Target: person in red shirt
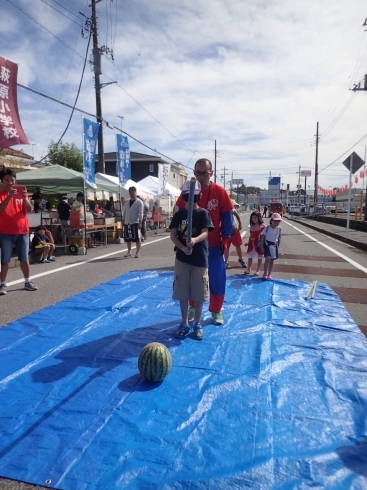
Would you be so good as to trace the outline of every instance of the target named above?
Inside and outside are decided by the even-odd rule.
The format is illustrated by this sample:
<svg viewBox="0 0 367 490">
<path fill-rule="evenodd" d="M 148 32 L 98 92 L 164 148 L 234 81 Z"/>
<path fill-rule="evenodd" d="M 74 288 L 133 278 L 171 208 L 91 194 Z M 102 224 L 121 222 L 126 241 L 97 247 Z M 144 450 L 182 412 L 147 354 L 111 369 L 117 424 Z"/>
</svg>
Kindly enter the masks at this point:
<svg viewBox="0 0 367 490">
<path fill-rule="evenodd" d="M 20 262 L 20 267 L 24 276 L 25 282 L 24 289 L 31 291 L 38 289 L 30 279 L 30 269 L 28 256 L 29 250 L 29 226 L 27 213 L 32 211 L 32 206 L 28 199 L 26 187 L 19 189 L 16 185 L 16 173 L 11 169 L 7 168 L 0 171 L 0 179 L 2 183 L 2 187 L 0 191 L 0 236 L 1 258 L 0 287 L 0 295 L 5 295 L 7 292 L 6 279 L 8 271 L 8 267 L 14 246 L 17 248 L 18 258 Z"/>
<path fill-rule="evenodd" d="M 223 256 L 223 251 L 229 247 L 232 228 L 232 215 L 231 211 L 233 206 L 228 194 L 224 188 L 210 181 L 213 174 L 212 163 L 207 159 L 200 159 L 195 163 L 194 174 L 197 180 L 201 185 L 201 198 L 198 203 L 199 207 L 203 208 L 208 210 L 214 226 L 213 230 L 209 232 L 208 238 L 209 254 L 208 258 L 209 266 L 209 282 L 210 296 L 209 311 L 212 313 L 213 323 L 221 326 L 224 322 L 223 316 L 221 312 L 224 300 L 226 280 L 226 271 Z M 190 300 L 189 316 L 189 320 L 193 320 L 195 316 L 194 303 Z M 185 208 L 185 203 L 180 196 L 175 204 L 180 208 Z"/>
</svg>

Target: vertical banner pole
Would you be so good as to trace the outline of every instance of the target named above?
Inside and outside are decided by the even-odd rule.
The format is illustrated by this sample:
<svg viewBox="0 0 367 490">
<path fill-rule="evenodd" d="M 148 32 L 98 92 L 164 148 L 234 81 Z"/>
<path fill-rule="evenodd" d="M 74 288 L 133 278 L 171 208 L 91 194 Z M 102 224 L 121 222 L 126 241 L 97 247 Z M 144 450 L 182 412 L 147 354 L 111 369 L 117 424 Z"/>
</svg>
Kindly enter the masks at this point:
<svg viewBox="0 0 367 490">
<path fill-rule="evenodd" d="M 350 216 L 351 195 L 352 176 L 353 162 L 353 153 L 350 157 L 350 170 L 349 179 L 348 198 L 348 204 L 347 223 L 347 237 L 349 236 L 349 232 Z"/>
</svg>

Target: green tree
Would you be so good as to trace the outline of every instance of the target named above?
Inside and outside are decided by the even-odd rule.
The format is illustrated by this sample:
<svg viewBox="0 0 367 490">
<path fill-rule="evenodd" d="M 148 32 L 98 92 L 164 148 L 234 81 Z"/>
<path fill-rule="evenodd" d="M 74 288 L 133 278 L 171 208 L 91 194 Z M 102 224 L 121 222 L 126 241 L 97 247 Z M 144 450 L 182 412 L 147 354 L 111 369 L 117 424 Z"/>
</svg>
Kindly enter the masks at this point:
<svg viewBox="0 0 367 490">
<path fill-rule="evenodd" d="M 59 165 L 79 172 L 83 172 L 83 158 L 82 153 L 77 147 L 74 143 L 63 143 L 61 139 L 61 141 L 57 143 L 52 140 L 48 146 L 48 153 L 47 162 L 54 165 L 58 164 Z"/>
</svg>

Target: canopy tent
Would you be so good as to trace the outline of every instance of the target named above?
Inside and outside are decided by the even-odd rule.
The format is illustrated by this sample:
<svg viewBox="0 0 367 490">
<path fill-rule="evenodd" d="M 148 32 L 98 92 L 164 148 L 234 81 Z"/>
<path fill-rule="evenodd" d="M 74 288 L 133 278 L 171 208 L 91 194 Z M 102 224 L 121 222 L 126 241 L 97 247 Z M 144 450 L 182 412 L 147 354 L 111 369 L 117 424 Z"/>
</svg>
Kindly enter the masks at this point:
<svg viewBox="0 0 367 490">
<path fill-rule="evenodd" d="M 158 193 L 158 177 L 148 176 L 138 182 L 137 184 L 145 187 L 155 194 L 156 196 Z M 177 197 L 181 195 L 181 190 L 175 187 L 168 183 L 166 183 L 165 190 L 164 194 L 167 195 L 167 194 L 172 195 Z"/>
<path fill-rule="evenodd" d="M 83 191 L 84 183 L 84 177 L 82 173 L 73 170 L 59 165 L 54 165 L 31 172 L 28 171 L 17 174 L 17 184 L 24 185 L 29 189 L 34 188 L 40 188 L 43 194 L 64 194 L 75 191 Z M 96 181 L 97 189 L 114 193 L 118 193 L 118 185 L 96 178 L 95 181 Z"/>
<path fill-rule="evenodd" d="M 133 180 L 129 179 L 125 184 L 122 189 L 121 194 L 122 197 L 126 197 L 129 196 L 128 189 L 133 186 L 135 186 L 138 194 L 142 197 L 150 197 L 155 195 L 155 193 L 143 186 L 138 183 L 134 182 Z M 95 176 L 102 180 L 119 185 L 119 181 L 117 177 L 102 173 L 97 173 Z"/>
</svg>

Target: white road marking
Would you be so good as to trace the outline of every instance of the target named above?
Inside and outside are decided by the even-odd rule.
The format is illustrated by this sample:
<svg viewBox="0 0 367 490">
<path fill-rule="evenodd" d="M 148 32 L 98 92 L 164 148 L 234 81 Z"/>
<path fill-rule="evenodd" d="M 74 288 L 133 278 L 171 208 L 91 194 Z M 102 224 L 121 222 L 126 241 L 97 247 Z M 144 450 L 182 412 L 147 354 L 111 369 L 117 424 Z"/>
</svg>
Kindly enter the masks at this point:
<svg viewBox="0 0 367 490">
<path fill-rule="evenodd" d="M 364 267 L 358 263 L 351 259 L 345 255 L 335 250 L 331 247 L 319 241 L 315 238 L 301 230 L 295 226 L 286 221 L 282 222 L 290 226 L 307 237 L 314 241 L 320 245 L 333 253 L 338 256 L 342 258 L 358 269 L 366 273 L 367 273 L 367 268 Z"/>
<path fill-rule="evenodd" d="M 71 264 L 51 270 L 34 275 L 31 276 L 31 280 L 51 274 L 52 274 L 72 268 L 87 264 L 88 263 L 109 257 L 115 255 L 120 254 L 127 251 L 127 248 L 114 252 L 96 257 L 73 264 Z M 142 243 L 142 247 L 170 238 L 170 235 L 169 235 L 162 238 L 152 241 L 148 243 Z M 25 282 L 23 278 L 18 280 L 7 282 L 7 286 L 11 286 Z"/>
</svg>

